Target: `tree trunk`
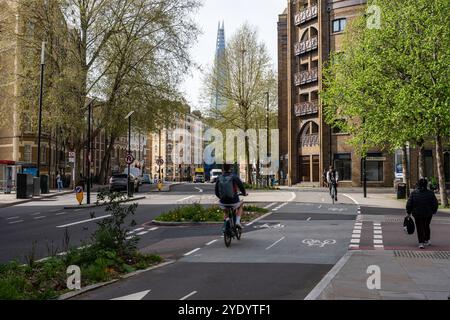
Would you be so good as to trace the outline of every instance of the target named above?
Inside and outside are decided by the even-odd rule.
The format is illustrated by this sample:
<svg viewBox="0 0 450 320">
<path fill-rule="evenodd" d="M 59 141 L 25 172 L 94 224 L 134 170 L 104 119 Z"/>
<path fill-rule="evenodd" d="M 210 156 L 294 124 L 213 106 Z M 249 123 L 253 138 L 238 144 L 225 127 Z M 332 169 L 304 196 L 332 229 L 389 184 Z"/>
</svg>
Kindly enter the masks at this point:
<svg viewBox="0 0 450 320">
<path fill-rule="evenodd" d="M 403 145 L 402 150 L 403 155 L 402 160 L 403 181 L 406 185 L 406 194 L 408 198 L 410 194 L 410 185 L 408 167 L 408 157 L 406 145 Z"/>
<path fill-rule="evenodd" d="M 107 174 L 109 165 L 109 161 L 111 156 L 111 153 L 116 139 L 113 134 L 112 136 L 111 134 L 110 140 L 102 160 L 101 165 L 99 179 L 103 184 L 106 184 L 107 178 Z"/>
<path fill-rule="evenodd" d="M 245 140 L 245 153 L 246 169 L 247 167 L 246 174 L 246 179 L 248 184 L 253 184 L 252 181 L 252 174 L 253 168 L 251 163 L 250 163 L 249 144 L 249 139 L 246 135 Z"/>
<path fill-rule="evenodd" d="M 424 178 L 425 176 L 425 171 L 424 152 L 424 141 L 422 140 L 418 142 L 419 150 L 418 166 L 419 172 L 419 179 Z"/>
<path fill-rule="evenodd" d="M 442 138 L 439 134 L 435 137 L 436 149 L 436 160 L 438 175 L 440 194 L 441 199 L 441 203 L 444 207 L 448 207 L 449 206 L 448 197 L 446 191 L 445 179 L 444 168 L 444 160 L 443 149 Z"/>
</svg>

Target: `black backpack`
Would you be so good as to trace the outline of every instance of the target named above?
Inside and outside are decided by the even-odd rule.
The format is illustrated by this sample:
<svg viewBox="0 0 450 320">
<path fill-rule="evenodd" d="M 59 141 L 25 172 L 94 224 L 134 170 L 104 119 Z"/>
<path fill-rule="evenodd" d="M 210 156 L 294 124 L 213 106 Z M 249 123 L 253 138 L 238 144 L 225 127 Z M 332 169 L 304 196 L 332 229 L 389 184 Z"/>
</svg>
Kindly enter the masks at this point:
<svg viewBox="0 0 450 320">
<path fill-rule="evenodd" d="M 413 219 L 411 217 L 407 216 L 408 217 L 405 217 L 403 225 L 404 227 L 405 232 L 410 235 L 414 233 L 415 229 L 415 225 Z"/>
</svg>

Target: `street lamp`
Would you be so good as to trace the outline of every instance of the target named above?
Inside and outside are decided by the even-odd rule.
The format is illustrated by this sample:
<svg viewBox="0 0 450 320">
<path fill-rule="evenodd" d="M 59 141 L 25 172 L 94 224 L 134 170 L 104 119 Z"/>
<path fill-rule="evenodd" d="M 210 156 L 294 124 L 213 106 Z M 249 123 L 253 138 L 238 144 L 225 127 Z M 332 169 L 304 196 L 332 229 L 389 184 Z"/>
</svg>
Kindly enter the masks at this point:
<svg viewBox="0 0 450 320">
<path fill-rule="evenodd" d="M 266 135 L 267 143 L 266 145 L 267 149 L 267 153 L 268 157 L 270 156 L 269 137 L 269 91 L 265 92 L 266 96 Z M 267 172 L 266 176 L 267 182 L 267 187 L 269 187 L 269 176 Z"/>
<path fill-rule="evenodd" d="M 131 116 L 134 112 L 135 111 L 130 111 L 124 119 L 128 119 L 128 155 L 132 154 L 131 153 Z M 127 182 L 127 193 L 128 197 L 131 197 L 130 182 L 130 168 L 131 162 L 128 161 L 128 165 Z"/>
<path fill-rule="evenodd" d="M 40 72 L 40 85 L 39 106 L 38 127 L 38 145 L 37 166 L 37 177 L 40 177 L 40 165 L 41 155 L 40 157 L 41 151 L 41 138 L 42 116 L 43 94 L 44 75 L 45 59 L 45 43 L 46 42 L 42 41 L 41 53 Z"/>
</svg>

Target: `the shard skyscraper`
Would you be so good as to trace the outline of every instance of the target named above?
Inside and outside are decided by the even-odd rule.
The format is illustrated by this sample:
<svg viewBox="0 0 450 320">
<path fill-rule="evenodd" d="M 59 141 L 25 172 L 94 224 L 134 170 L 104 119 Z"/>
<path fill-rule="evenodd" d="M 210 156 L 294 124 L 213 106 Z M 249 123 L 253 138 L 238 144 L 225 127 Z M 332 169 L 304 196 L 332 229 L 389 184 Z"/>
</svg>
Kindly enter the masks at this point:
<svg viewBox="0 0 450 320">
<path fill-rule="evenodd" d="M 218 85 L 220 86 L 222 81 L 224 81 L 226 74 L 225 70 L 220 70 L 221 62 L 220 62 L 224 55 L 225 51 L 225 34 L 224 23 L 222 20 L 222 25 L 219 21 L 218 26 L 216 45 L 215 63 L 218 68 L 218 75 L 219 81 Z M 213 107 L 219 110 L 225 108 L 226 104 L 226 100 L 220 96 L 220 95 L 217 89 L 215 98 L 213 102 Z"/>
</svg>

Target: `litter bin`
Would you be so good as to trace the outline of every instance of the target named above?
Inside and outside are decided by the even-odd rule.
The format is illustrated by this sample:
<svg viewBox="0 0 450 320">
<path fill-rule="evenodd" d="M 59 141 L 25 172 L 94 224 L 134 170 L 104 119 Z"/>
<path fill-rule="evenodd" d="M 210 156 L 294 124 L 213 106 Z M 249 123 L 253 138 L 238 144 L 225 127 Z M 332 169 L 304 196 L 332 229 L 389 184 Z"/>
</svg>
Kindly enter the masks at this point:
<svg viewBox="0 0 450 320">
<path fill-rule="evenodd" d="M 397 199 L 406 199 L 406 184 L 404 183 L 399 183 L 397 186 Z"/>
<path fill-rule="evenodd" d="M 41 193 L 40 186 L 41 188 L 40 183 L 40 178 L 38 177 L 33 177 L 33 196 L 40 196 Z"/>
<path fill-rule="evenodd" d="M 33 177 L 31 174 L 17 173 L 16 195 L 17 200 L 18 199 L 25 199 L 32 198 L 33 194 Z"/>
<path fill-rule="evenodd" d="M 49 175 L 41 175 L 40 178 L 40 185 L 41 193 L 44 194 L 48 194 L 49 192 Z"/>
</svg>

